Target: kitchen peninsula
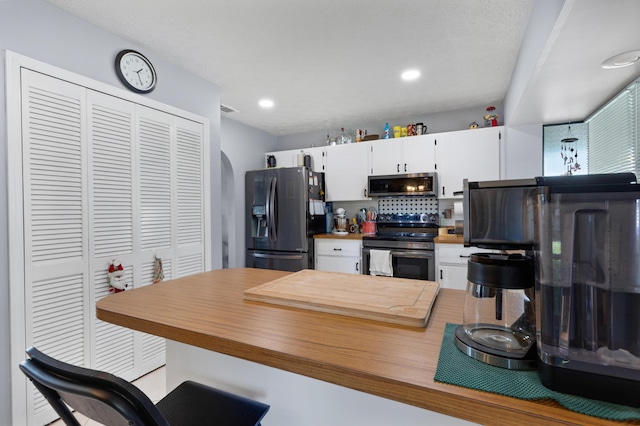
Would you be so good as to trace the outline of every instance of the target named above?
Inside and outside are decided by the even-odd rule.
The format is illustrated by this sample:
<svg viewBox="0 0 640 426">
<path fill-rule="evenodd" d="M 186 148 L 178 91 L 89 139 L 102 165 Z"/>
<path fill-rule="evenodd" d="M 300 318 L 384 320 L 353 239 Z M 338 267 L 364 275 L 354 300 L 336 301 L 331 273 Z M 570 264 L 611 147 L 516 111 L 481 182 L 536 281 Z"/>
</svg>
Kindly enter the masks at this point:
<svg viewBox="0 0 640 426">
<path fill-rule="evenodd" d="M 331 314 L 244 300 L 243 291 L 284 276 L 289 272 L 240 268 L 212 271 L 110 295 L 98 302 L 96 311 L 99 319 L 169 339 L 167 343 L 167 390 L 188 377 L 263 401 L 271 405 L 271 410 L 262 423 L 266 426 L 347 425 L 363 424 L 376 425 L 465 424 L 462 419 L 483 424 L 611 424 L 603 420 L 575 413 L 549 401 L 526 401 L 436 382 L 433 379 L 446 323 L 461 323 L 464 291 L 441 289 L 434 305 L 426 328 L 401 326 Z"/>
</svg>

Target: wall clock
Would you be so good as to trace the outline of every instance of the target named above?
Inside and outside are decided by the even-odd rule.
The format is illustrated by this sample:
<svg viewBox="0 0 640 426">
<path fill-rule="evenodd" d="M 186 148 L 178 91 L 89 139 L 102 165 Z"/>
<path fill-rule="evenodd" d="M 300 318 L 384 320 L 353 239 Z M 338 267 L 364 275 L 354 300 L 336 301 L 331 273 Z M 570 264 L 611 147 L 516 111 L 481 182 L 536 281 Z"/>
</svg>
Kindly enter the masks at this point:
<svg viewBox="0 0 640 426">
<path fill-rule="evenodd" d="M 150 61 L 142 54 L 133 50 L 127 49 L 119 52 L 116 57 L 115 62 L 115 67 L 117 75 L 124 85 L 131 90 L 138 93 L 149 93 L 154 89 L 157 81 L 157 76 L 154 68 Z"/>
</svg>

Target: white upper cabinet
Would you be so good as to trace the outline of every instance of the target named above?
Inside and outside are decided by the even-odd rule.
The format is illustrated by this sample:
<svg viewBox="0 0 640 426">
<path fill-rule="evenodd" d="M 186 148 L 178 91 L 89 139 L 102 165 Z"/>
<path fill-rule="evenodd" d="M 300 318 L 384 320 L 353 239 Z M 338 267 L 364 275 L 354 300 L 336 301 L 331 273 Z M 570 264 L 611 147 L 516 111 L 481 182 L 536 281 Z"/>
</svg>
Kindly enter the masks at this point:
<svg viewBox="0 0 640 426">
<path fill-rule="evenodd" d="M 367 192 L 369 161 L 370 144 L 365 142 L 359 143 L 331 146 L 326 148 L 325 165 L 325 183 L 326 201 L 331 201 L 370 200 L 367 196 Z"/>
<path fill-rule="evenodd" d="M 403 138 L 403 149 L 405 169 L 405 173 L 416 173 L 431 172 L 435 171 L 435 136 L 428 134 L 424 135 Z"/>
<path fill-rule="evenodd" d="M 276 167 L 298 167 L 298 156 L 299 154 L 311 156 L 311 167 L 314 172 L 324 172 L 325 166 L 325 160 L 324 160 L 326 148 L 324 147 L 313 147 L 311 148 L 297 149 L 271 152 L 265 153 L 265 167 L 267 167 L 267 157 L 271 155 L 275 157 L 276 161 Z"/>
<path fill-rule="evenodd" d="M 298 165 L 297 155 L 301 153 L 312 155 L 312 167 L 315 172 L 325 172 L 326 201 L 350 201 L 369 200 L 367 192 L 368 176 L 375 176 L 414 173 L 436 172 L 438 183 L 437 195 L 441 198 L 459 198 L 453 193 L 462 192 L 464 178 L 474 181 L 500 180 L 500 171 L 502 138 L 504 126 L 423 135 L 394 139 L 379 140 L 350 144 L 290 150 L 266 153 L 276 157 L 277 167 L 294 167 Z"/>
<path fill-rule="evenodd" d="M 369 175 L 385 175 L 411 173 L 433 172 L 435 167 L 435 148 L 433 135 L 422 135 L 395 139 L 384 139 L 371 142 L 371 167 L 369 171 Z"/>
<path fill-rule="evenodd" d="M 500 180 L 500 149 L 501 135 L 504 129 L 502 126 L 436 134 L 436 155 L 438 179 L 438 197 L 443 198 L 461 197 L 453 194 L 463 190 L 463 180 L 477 181 Z"/>
<path fill-rule="evenodd" d="M 292 150 L 289 150 L 270 152 L 265 153 L 265 163 L 264 167 L 267 168 L 267 158 L 270 156 L 274 156 L 276 161 L 275 167 L 297 167 L 297 155 L 302 150 L 296 149 Z"/>
</svg>

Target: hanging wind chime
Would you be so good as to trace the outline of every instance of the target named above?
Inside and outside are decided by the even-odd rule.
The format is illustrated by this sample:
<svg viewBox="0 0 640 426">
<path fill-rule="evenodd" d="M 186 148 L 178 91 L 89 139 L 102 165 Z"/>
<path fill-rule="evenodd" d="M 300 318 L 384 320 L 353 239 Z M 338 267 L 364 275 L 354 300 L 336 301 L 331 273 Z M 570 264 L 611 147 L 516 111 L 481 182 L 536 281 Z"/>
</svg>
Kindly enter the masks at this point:
<svg viewBox="0 0 640 426">
<path fill-rule="evenodd" d="M 574 137 L 571 131 L 571 126 L 568 127 L 567 137 L 561 139 L 560 152 L 562 158 L 564 162 L 564 166 L 566 167 L 566 172 L 563 174 L 570 176 L 576 171 L 580 170 L 582 168 L 578 162 L 578 151 L 577 144 L 578 138 Z"/>
</svg>

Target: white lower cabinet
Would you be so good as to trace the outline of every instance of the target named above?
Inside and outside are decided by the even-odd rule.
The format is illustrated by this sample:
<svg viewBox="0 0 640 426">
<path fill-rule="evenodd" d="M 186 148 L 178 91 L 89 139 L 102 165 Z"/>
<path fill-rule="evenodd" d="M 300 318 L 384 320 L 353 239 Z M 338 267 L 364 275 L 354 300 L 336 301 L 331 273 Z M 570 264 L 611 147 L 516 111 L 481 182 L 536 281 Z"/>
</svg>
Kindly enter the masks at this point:
<svg viewBox="0 0 640 426">
<path fill-rule="evenodd" d="M 446 288 L 466 290 L 467 284 L 467 280 L 468 260 L 473 253 L 494 252 L 491 250 L 481 249 L 474 247 L 465 247 L 459 244 L 436 244 L 436 257 L 437 267 L 436 278 L 442 288 Z"/>
<path fill-rule="evenodd" d="M 337 238 L 323 238 L 321 239 L 315 239 L 315 269 L 323 271 L 340 272 L 357 274 L 361 274 L 361 240 Z"/>
</svg>

